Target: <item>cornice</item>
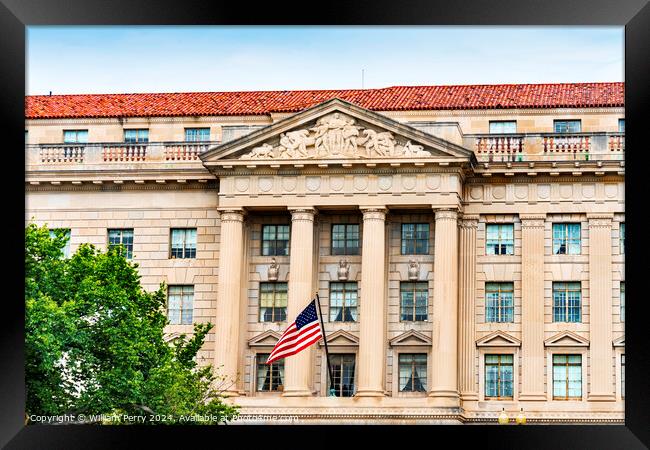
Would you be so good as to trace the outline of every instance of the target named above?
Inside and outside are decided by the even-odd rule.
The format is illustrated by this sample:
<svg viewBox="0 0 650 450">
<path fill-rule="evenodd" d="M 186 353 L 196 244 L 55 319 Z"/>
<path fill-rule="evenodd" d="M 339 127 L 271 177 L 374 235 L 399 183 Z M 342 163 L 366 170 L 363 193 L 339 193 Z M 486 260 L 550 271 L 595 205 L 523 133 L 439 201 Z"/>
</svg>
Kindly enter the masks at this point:
<svg viewBox="0 0 650 450">
<path fill-rule="evenodd" d="M 524 116 L 533 115 L 552 115 L 572 113 L 575 114 L 614 114 L 616 113 L 625 114 L 625 107 L 614 107 L 571 108 L 523 108 L 519 109 L 515 108 L 501 109 L 467 109 L 463 110 L 449 109 L 420 110 L 390 111 L 377 111 L 378 113 L 391 117 L 407 116 L 411 117 L 450 116 L 496 116 L 511 115 L 516 116 L 520 115 Z"/>
<path fill-rule="evenodd" d="M 185 123 L 189 122 L 208 123 L 217 123 L 221 125 L 238 125 L 244 122 L 264 122 L 256 125 L 269 125 L 273 122 L 268 114 L 263 115 L 229 116 L 162 116 L 148 117 L 144 116 L 138 117 L 121 117 L 75 118 L 31 118 L 25 120 L 26 126 L 53 125 L 78 125 L 85 124 L 90 125 L 105 124 L 122 125 L 128 123 L 138 124 L 141 123 Z"/>
<path fill-rule="evenodd" d="M 102 191 L 106 192 L 129 191 L 141 191 L 156 190 L 160 191 L 177 190 L 218 190 L 218 184 L 217 180 L 211 180 L 204 182 L 166 182 L 162 183 L 158 182 L 139 182 L 135 180 L 126 180 L 120 183 L 97 181 L 75 181 L 58 182 L 38 181 L 26 182 L 25 189 L 26 192 L 54 191 L 84 191 L 95 192 Z"/>
</svg>

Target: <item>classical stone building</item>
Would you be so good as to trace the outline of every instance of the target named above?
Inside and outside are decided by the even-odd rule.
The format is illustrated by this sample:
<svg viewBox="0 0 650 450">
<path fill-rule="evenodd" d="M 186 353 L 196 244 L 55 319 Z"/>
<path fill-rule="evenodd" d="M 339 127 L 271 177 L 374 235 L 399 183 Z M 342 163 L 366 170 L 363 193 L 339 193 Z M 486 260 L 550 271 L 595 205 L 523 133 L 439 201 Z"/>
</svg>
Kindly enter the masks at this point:
<svg viewBox="0 0 650 450">
<path fill-rule="evenodd" d="M 395 87 L 376 90 L 42 96 L 26 98 L 26 220 L 70 231 L 70 253 L 85 241 L 102 248 L 119 243 L 126 245 L 147 290 L 168 283 L 169 334 L 192 332 L 192 323 L 210 321 L 216 325 L 201 353 L 202 362 L 214 364 L 229 381 L 225 392 L 241 407 L 242 422 L 357 423 L 477 423 L 494 421 L 504 409 L 512 420 L 522 410 L 529 422 L 623 422 L 624 413 L 624 112 L 622 83 Z M 280 334 L 318 292 L 335 376 L 330 384 L 322 343 L 272 366 L 263 364 Z"/>
</svg>

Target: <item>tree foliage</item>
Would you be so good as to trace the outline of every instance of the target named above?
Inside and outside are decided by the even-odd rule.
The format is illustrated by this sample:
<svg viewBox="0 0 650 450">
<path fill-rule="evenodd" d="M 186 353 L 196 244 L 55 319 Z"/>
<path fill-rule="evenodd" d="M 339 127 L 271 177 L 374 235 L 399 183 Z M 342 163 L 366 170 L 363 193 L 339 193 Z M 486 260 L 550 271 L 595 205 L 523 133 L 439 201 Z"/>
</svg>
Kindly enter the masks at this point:
<svg viewBox="0 0 650 450">
<path fill-rule="evenodd" d="M 218 385 L 223 381 L 214 376 L 211 366 L 197 365 L 197 355 L 212 324 L 196 324 L 190 337 L 182 335 L 170 340 L 163 331 L 168 321 L 165 314 L 165 287 L 163 283 L 154 293 L 141 288 L 137 265 L 124 258 L 124 249 L 120 247 L 101 252 L 91 244 L 82 244 L 74 255 L 67 259 L 61 256 L 67 239 L 62 231 L 51 238 L 47 228 L 31 224 L 26 228 L 25 285 L 26 317 L 26 377 L 28 414 L 49 415 L 73 414 L 96 415 L 135 415 L 160 418 L 159 423 L 185 423 L 181 417 L 195 415 L 207 420 L 186 423 L 223 423 L 237 416 L 236 408 L 223 402 Z"/>
</svg>

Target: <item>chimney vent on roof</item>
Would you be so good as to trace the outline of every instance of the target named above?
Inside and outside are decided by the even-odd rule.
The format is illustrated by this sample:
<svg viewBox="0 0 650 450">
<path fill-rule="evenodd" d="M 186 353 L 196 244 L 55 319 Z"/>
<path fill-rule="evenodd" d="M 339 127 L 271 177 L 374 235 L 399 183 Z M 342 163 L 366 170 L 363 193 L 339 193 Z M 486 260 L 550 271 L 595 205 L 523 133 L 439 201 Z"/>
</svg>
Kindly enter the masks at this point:
<svg viewBox="0 0 650 450">
<path fill-rule="evenodd" d="M 52 91 L 49 91 L 49 96 L 53 95 L 52 94 Z"/>
</svg>

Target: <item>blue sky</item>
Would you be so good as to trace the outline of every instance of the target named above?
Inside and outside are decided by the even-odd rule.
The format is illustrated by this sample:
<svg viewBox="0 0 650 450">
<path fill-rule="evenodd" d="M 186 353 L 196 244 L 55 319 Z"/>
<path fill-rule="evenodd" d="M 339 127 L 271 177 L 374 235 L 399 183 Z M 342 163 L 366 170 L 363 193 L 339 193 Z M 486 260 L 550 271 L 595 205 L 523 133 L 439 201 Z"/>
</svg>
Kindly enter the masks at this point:
<svg viewBox="0 0 650 450">
<path fill-rule="evenodd" d="M 27 30 L 27 94 L 115 93 L 322 89 L 362 88 L 362 69 L 364 69 L 364 88 L 377 88 L 398 85 L 474 84 L 564 82 L 624 81 L 624 27 L 530 27 L 372 26 L 344 27 L 172 26 L 121 27 L 113 26 L 29 26 Z"/>
</svg>

